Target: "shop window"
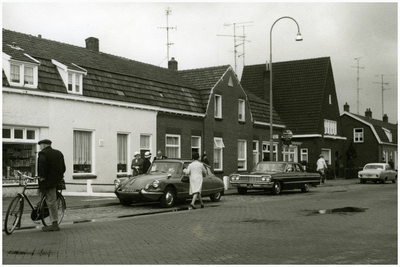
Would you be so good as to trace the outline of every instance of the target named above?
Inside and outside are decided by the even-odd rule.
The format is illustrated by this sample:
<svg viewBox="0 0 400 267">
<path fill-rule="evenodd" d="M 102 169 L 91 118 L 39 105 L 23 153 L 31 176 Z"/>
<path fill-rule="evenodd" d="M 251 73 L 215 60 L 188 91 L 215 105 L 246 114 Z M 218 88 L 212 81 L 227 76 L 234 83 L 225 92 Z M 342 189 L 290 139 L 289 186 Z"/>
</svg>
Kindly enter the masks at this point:
<svg viewBox="0 0 400 267">
<path fill-rule="evenodd" d="M 88 131 L 74 131 L 73 148 L 73 161 L 74 165 L 73 168 L 75 173 L 91 173 L 93 168 L 92 163 L 92 146 L 93 148 L 92 139 L 92 132 Z"/>
<path fill-rule="evenodd" d="M 27 144 L 17 143 L 19 144 L 11 143 L 3 143 L 3 150 L 2 159 L 3 157 L 2 166 L 2 173 L 3 183 L 19 183 L 19 178 L 16 172 L 19 171 L 26 174 L 30 176 L 36 176 L 36 143 L 32 144 Z"/>
<path fill-rule="evenodd" d="M 2 139 L 3 137 L 3 142 L 30 142 L 37 142 L 38 140 L 38 129 L 30 128 L 25 128 L 15 127 L 17 128 L 11 127 L 4 127 L 2 132 L 3 134 Z"/>
</svg>

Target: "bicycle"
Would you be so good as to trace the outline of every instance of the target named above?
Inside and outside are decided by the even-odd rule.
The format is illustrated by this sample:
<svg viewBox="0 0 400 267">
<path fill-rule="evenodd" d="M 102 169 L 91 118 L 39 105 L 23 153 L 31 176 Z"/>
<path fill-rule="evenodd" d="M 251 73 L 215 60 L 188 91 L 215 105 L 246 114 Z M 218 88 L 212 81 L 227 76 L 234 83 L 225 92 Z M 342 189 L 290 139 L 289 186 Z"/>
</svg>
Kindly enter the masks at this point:
<svg viewBox="0 0 400 267">
<path fill-rule="evenodd" d="M 48 226 L 52 224 L 51 220 L 50 222 L 49 212 L 46 201 L 46 196 L 44 195 L 42 196 L 38 206 L 33 205 L 29 198 L 26 194 L 25 191 L 39 188 L 38 184 L 29 184 L 28 181 L 35 181 L 39 177 L 31 177 L 23 174 L 19 171 L 16 172 L 19 176 L 25 178 L 21 181 L 20 179 L 20 185 L 24 185 L 22 192 L 17 194 L 13 199 L 8 207 L 7 212 L 5 216 L 4 229 L 7 235 L 13 234 L 14 230 L 21 227 L 21 223 L 25 200 L 27 201 L 32 210 L 31 217 L 32 221 L 37 221 L 41 220 L 44 226 Z M 62 190 L 57 190 L 58 223 L 59 225 L 64 217 L 64 213 L 66 208 L 66 204 L 64 196 L 62 194 Z"/>
</svg>

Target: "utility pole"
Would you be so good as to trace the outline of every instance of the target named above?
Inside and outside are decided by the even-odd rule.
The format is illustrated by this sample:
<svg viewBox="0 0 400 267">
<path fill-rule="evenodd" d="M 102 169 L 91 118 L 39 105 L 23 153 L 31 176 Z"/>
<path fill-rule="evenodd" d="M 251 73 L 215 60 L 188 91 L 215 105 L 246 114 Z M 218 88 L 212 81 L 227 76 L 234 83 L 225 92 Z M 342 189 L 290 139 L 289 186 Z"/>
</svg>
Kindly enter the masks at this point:
<svg viewBox="0 0 400 267">
<path fill-rule="evenodd" d="M 374 75 L 377 77 L 381 76 L 381 82 L 375 82 L 373 83 L 380 84 L 381 84 L 382 96 L 382 119 L 384 115 L 384 90 L 388 90 L 390 88 L 385 88 L 382 86 L 390 84 L 388 83 L 384 83 L 383 80 L 383 76 L 385 75 Z"/>
<path fill-rule="evenodd" d="M 169 62 L 169 49 L 172 44 L 173 46 L 173 43 L 170 43 L 169 40 L 169 31 L 170 29 L 174 29 L 177 30 L 177 26 L 173 27 L 169 27 L 168 21 L 168 17 L 172 12 L 172 11 L 168 6 L 166 10 L 167 27 L 157 27 L 160 29 L 166 29 L 167 31 L 167 56 L 166 58 Z"/>
<path fill-rule="evenodd" d="M 364 67 L 360 67 L 359 64 L 359 60 L 362 58 L 360 57 L 354 59 L 357 60 L 357 67 L 353 66 L 351 67 L 357 68 L 357 114 L 359 114 L 359 90 L 360 92 L 359 83 L 359 68 L 364 69 Z"/>
<path fill-rule="evenodd" d="M 245 24 L 254 23 L 252 21 L 248 22 L 242 22 L 230 24 L 225 23 L 224 26 L 225 27 L 230 27 L 232 24 L 234 29 L 234 34 L 232 35 L 216 35 L 219 36 L 223 36 L 234 37 L 234 57 L 235 73 L 237 69 L 237 64 L 236 60 L 237 56 L 237 48 L 240 44 L 241 46 L 244 42 L 239 44 L 239 45 L 236 44 L 237 39 L 235 38 L 240 38 L 243 40 L 245 40 L 246 36 L 244 34 L 241 36 L 236 35 L 236 25 L 239 24 Z"/>
</svg>

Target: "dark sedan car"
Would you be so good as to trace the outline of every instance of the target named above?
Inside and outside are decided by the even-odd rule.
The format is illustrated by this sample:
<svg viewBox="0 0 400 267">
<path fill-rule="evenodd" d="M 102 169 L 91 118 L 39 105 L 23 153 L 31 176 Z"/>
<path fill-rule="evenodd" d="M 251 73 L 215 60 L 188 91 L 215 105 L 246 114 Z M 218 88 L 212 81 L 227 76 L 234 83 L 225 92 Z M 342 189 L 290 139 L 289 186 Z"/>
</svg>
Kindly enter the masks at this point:
<svg viewBox="0 0 400 267">
<path fill-rule="evenodd" d="M 186 199 L 190 197 L 189 192 L 189 186 L 188 177 L 183 173 L 183 169 L 187 167 L 193 160 L 173 159 L 165 159 L 163 160 L 157 160 L 153 162 L 147 173 L 140 175 L 131 177 L 116 185 L 115 193 L 122 205 L 129 205 L 135 201 L 143 201 L 160 202 L 162 207 L 172 207 L 176 203 L 178 199 Z M 224 184 L 222 180 L 214 175 L 208 165 L 204 164 L 207 171 L 207 176 L 203 178 L 203 182 L 201 195 L 210 197 L 213 202 L 219 201 L 224 192 Z"/>
<path fill-rule="evenodd" d="M 308 192 L 310 186 L 316 186 L 320 184 L 320 175 L 317 173 L 306 172 L 300 164 L 291 162 L 259 162 L 250 173 L 232 174 L 230 176 L 230 184 L 237 188 L 239 194 L 246 194 L 248 189 L 255 190 L 270 190 L 273 194 L 278 195 L 282 190 L 301 189 L 302 192 Z"/>
</svg>

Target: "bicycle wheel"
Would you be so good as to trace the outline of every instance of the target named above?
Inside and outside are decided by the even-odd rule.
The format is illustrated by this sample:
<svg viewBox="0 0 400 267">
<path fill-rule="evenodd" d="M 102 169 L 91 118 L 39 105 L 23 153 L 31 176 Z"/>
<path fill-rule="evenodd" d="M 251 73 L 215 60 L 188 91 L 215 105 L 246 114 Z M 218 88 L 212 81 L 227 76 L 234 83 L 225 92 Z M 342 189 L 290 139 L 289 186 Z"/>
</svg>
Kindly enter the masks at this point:
<svg viewBox="0 0 400 267">
<path fill-rule="evenodd" d="M 49 212 L 47 205 L 45 201 L 46 197 L 44 197 L 41 202 L 40 205 L 39 211 L 41 214 L 41 220 L 44 226 L 48 226 L 52 225 L 52 220 L 50 219 Z M 65 199 L 61 193 L 57 192 L 57 200 L 58 220 L 58 224 L 60 224 L 64 216 L 64 213 L 66 208 L 66 204 Z"/>
<path fill-rule="evenodd" d="M 11 202 L 7 210 L 7 212 L 5 216 L 4 229 L 6 234 L 9 235 L 17 228 L 15 227 L 20 227 L 22 214 L 23 212 L 24 204 L 24 200 L 22 196 L 18 195 Z"/>
</svg>

